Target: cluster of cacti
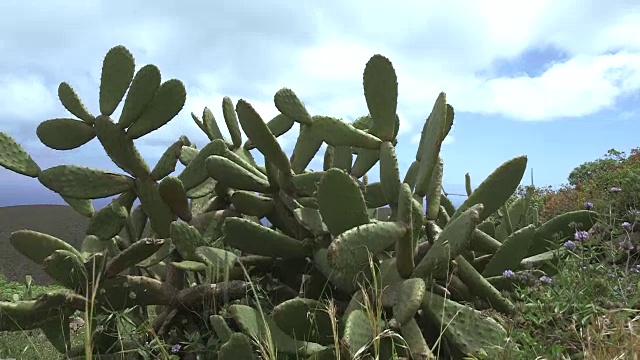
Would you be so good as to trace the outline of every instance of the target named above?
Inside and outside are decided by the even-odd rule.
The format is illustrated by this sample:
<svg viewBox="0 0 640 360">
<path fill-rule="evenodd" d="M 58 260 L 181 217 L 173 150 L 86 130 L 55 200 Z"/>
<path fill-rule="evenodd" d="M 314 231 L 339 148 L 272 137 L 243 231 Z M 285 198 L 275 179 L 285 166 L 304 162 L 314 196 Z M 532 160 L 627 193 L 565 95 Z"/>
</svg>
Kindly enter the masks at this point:
<svg viewBox="0 0 640 360">
<path fill-rule="evenodd" d="M 147 318 L 146 306 L 157 305 L 152 331 L 170 344 L 172 329 L 203 334 L 220 341 L 219 359 L 235 359 L 255 357 L 256 340 L 268 343 L 280 356 L 310 359 L 351 358 L 375 341 L 379 353 L 424 359 L 434 356 L 433 346 L 442 329 L 448 355 L 456 359 L 465 354 L 492 354 L 507 339 L 504 327 L 476 309 L 491 308 L 508 315 L 516 311 L 513 302 L 498 290 L 506 287 L 502 272 L 524 270 L 526 261 L 542 267 L 555 245 L 546 244 L 556 231 L 568 235 L 574 221 L 589 229 L 595 219 L 592 212 L 569 213 L 540 226 L 527 220 L 525 198 L 503 211 L 504 220 L 498 228 L 486 220 L 503 206 L 521 181 L 528 159 L 521 155 L 499 166 L 457 210 L 442 192 L 443 162 L 439 155 L 442 142 L 453 125 L 454 111 L 441 92 L 425 124 L 416 156 L 403 179 L 400 175 L 395 149 L 400 121 L 396 113 L 398 86 L 395 70 L 387 58 L 375 54 L 365 66 L 363 85 L 369 114 L 349 123 L 334 117 L 311 115 L 293 91 L 285 88 L 275 93 L 274 102 L 280 114 L 266 123 L 246 100 L 222 99 L 222 113 L 231 138 L 225 139 L 210 109 L 192 117 L 210 141 L 199 149 L 183 135 L 167 149 L 153 169 L 140 156 L 133 141 L 165 125 L 183 109 L 187 92 L 180 81 L 173 79 L 161 83 L 160 71 L 150 64 L 135 71 L 134 58 L 122 45 L 112 48 L 104 59 L 99 95 L 100 115 L 90 113 L 70 85 L 62 82 L 57 91 L 64 108 L 77 117 L 48 120 L 38 126 L 37 135 L 44 145 L 57 150 L 74 149 L 97 137 L 109 157 L 126 175 L 66 164 L 42 170 L 12 137 L 0 132 L 0 166 L 37 179 L 91 221 L 80 250 L 53 236 L 28 230 L 14 231 L 9 240 L 20 253 L 44 267 L 47 274 L 72 291 L 47 294 L 33 301 L 0 302 L 0 331 L 40 328 L 60 351 L 75 356 L 84 349 L 69 349 L 68 317 L 76 310 L 84 311 L 89 300 L 98 315 L 137 307 L 142 322 Z M 133 344 L 122 344 L 105 330 L 115 328 L 111 317 L 97 317 L 94 335 L 95 352 L 115 353 Z M 261 278 L 275 304 L 269 308 L 259 307 L 248 280 Z M 301 130 L 291 157 L 286 156 L 276 138 L 291 129 L 296 121 Z M 323 143 L 327 144 L 322 172 L 306 170 Z M 372 323 L 364 298 L 375 302 L 385 312 L 380 322 Z M 366 173 L 379 161 L 381 181 L 368 183 Z M 96 213 L 92 199 L 120 195 Z M 394 330 L 404 338 L 405 343 L 378 337 L 384 330 Z M 376 209 L 387 206 L 392 210 L 388 219 L 376 219 Z M 265 166 L 257 165 L 250 152 L 254 148 L 264 155 Z M 110 118 L 124 97 L 123 109 L 117 122 Z M 328 298 L 339 304 L 333 313 L 325 311 Z M 178 160 L 186 166 L 179 175 L 173 176 Z M 149 239 L 142 236 L 147 225 L 152 230 Z M 242 132 L 249 138 L 243 145 Z"/>
<path fill-rule="evenodd" d="M 554 264 L 561 259 L 557 250 L 567 238 L 571 238 L 576 231 L 588 230 L 597 222 L 597 213 L 589 210 L 580 210 L 563 214 L 541 224 L 538 217 L 538 209 L 530 204 L 534 189 L 532 183 L 527 189 L 524 196 L 512 198 L 506 203 L 489 219 L 478 225 L 476 235 L 484 247 L 477 252 L 476 263 L 478 268 L 482 269 L 483 275 L 493 277 L 505 270 L 517 267 L 520 263 L 541 268 L 548 274 L 556 272 Z M 495 278 L 496 283 L 504 283 L 503 279 Z M 512 267 L 504 267 L 510 262 Z"/>
</svg>

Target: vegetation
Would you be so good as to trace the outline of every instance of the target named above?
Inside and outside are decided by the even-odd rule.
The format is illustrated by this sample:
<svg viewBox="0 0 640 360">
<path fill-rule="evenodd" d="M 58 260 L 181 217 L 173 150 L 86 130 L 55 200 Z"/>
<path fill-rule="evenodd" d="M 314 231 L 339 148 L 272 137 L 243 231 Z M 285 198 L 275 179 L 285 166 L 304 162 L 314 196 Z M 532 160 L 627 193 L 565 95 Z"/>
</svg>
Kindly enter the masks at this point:
<svg viewBox="0 0 640 360">
<path fill-rule="evenodd" d="M 76 117 L 46 120 L 39 125 L 36 133 L 43 144 L 55 150 L 71 150 L 97 138 L 111 159 L 126 175 L 66 164 L 43 170 L 11 136 L 0 132 L 0 166 L 38 180 L 91 220 L 80 250 L 51 235 L 28 230 L 15 231 L 9 239 L 14 249 L 38 264 L 62 287 L 41 293 L 28 285 L 22 295 L 9 283 L 2 284 L 5 297 L 0 303 L 0 328 L 9 337 L 39 329 L 52 347 L 23 346 L 20 357 L 29 352 L 50 358 L 52 348 L 67 358 L 303 359 L 402 358 L 429 359 L 527 359 L 564 354 L 594 359 L 625 358 L 638 350 L 633 320 L 638 283 L 634 254 L 638 219 L 620 221 L 618 211 L 628 214 L 629 201 L 616 198 L 587 198 L 580 208 L 552 209 L 557 193 L 530 186 L 517 191 L 526 170 L 526 155 L 506 161 L 475 189 L 467 186 L 467 200 L 456 209 L 442 192 L 443 163 L 438 152 L 454 121 L 454 110 L 441 92 L 425 124 L 415 160 L 401 178 L 395 153 L 400 120 L 396 114 L 398 90 L 395 71 L 389 59 L 375 54 L 364 67 L 363 86 L 369 113 L 350 124 L 334 117 L 310 115 L 293 90 L 282 88 L 273 97 L 280 114 L 266 123 L 246 100 L 222 99 L 222 113 L 232 139 L 224 138 L 211 111 L 205 107 L 202 117 L 191 115 L 210 141 L 200 149 L 183 135 L 169 147 L 152 170 L 139 154 L 133 141 L 167 124 L 183 108 L 187 91 L 178 79 L 161 82 L 159 69 L 149 64 L 136 71 L 133 56 L 122 45 L 110 49 L 103 62 L 99 99 L 100 116 L 91 115 L 70 85 L 63 82 L 57 91 L 63 106 Z M 287 157 L 276 139 L 298 122 L 302 128 L 292 155 Z M 580 193 L 606 171 L 580 171 L 575 191 Z M 322 172 L 306 170 L 323 143 L 328 143 Z M 103 210 L 95 211 L 91 200 L 117 195 Z M 369 183 L 366 172 L 380 162 L 380 182 Z M 631 180 L 612 185 L 614 195 L 633 189 Z M 70 331 L 75 313 L 83 319 L 79 337 Z M 618 163 L 621 175 L 633 180 L 637 174 Z M 265 157 L 264 165 L 258 165 L 250 151 L 255 149 Z M 111 117 L 124 97 L 123 111 L 116 122 Z M 378 208 L 391 207 L 391 215 L 378 219 Z M 186 166 L 179 175 L 173 176 L 178 160 Z M 146 227 L 152 228 L 150 238 L 141 237 Z"/>
<path fill-rule="evenodd" d="M 583 164 L 575 168 L 569 175 L 569 184 L 565 185 L 555 192 L 547 192 L 544 198 L 544 205 L 543 217 L 551 217 L 563 212 L 583 208 L 585 203 L 590 203 L 592 208 L 596 209 L 612 221 L 616 219 L 623 221 L 630 221 L 638 209 L 640 202 L 640 148 L 633 148 L 629 154 L 612 149 L 603 158 Z"/>
</svg>

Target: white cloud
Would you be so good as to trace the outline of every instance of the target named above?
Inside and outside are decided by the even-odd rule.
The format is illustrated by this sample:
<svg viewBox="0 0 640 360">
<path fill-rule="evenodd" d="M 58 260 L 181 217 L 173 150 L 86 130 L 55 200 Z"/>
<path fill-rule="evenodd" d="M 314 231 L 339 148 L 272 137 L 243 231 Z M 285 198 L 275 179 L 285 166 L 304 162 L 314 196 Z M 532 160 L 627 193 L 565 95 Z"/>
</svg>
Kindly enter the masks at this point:
<svg viewBox="0 0 640 360">
<path fill-rule="evenodd" d="M 24 75 L 0 74 L 0 103 L 4 106 L 0 106 L 0 119 L 14 119 L 13 123 L 16 124 L 15 120 L 27 120 L 36 119 L 42 121 L 42 117 L 49 114 L 60 104 L 57 98 L 57 87 L 53 89 L 47 87 L 42 78 L 36 75 L 30 74 Z M 5 125 L 12 125 L 8 121 Z"/>
<path fill-rule="evenodd" d="M 499 78 L 467 85 L 468 87 L 459 89 L 459 93 L 467 95 L 462 110 L 479 113 L 499 114 L 522 120 L 551 120 L 557 117 L 578 117 L 588 115 L 612 107 L 619 96 L 627 95 L 640 89 L 640 54 L 630 54 L 625 51 L 612 55 L 588 56 L 577 56 L 565 62 L 553 65 L 539 77 L 534 78 L 523 76 L 512 78 Z"/>
<path fill-rule="evenodd" d="M 351 120 L 368 113 L 362 87 L 362 72 L 370 56 L 378 52 L 390 58 L 396 70 L 399 84 L 398 112 L 401 119 L 400 135 L 415 137 L 439 92 L 444 91 L 459 117 L 466 112 L 499 115 L 517 120 L 546 121 L 561 117 L 579 117 L 614 108 L 619 98 L 638 92 L 640 83 L 640 6 L 632 0 L 605 3 L 596 0 L 538 1 L 525 4 L 505 0 L 480 2 L 411 0 L 398 7 L 382 1 L 366 1 L 306 3 L 268 5 L 251 1 L 240 9 L 235 5 L 202 3 L 187 7 L 163 0 L 149 8 L 144 4 L 96 0 L 58 10 L 58 4 L 36 9 L 18 1 L 5 5 L 0 15 L 0 53 L 13 55 L 0 58 L 0 126 L 11 131 L 16 120 L 33 121 L 67 115 L 55 97 L 59 81 L 70 81 L 92 112 L 96 112 L 98 81 L 102 58 L 111 45 L 124 44 L 133 52 L 138 67 L 150 62 L 159 65 L 165 80 L 172 77 L 181 78 L 187 86 L 188 101 L 179 117 L 153 134 L 168 143 L 184 133 L 197 139 L 205 139 L 188 114 L 192 111 L 201 116 L 204 106 L 211 108 L 224 134 L 228 135 L 220 109 L 223 96 L 247 99 L 267 121 L 277 114 L 272 95 L 283 86 L 294 90 L 313 114 L 329 115 Z M 514 62 L 526 51 L 553 46 L 567 56 L 536 73 L 540 75 L 494 76 L 496 62 Z M 282 137 L 284 149 L 294 147 L 296 130 Z M 98 16 L 112 20 L 96 23 Z M 523 71 L 529 70 L 525 61 Z"/>
</svg>

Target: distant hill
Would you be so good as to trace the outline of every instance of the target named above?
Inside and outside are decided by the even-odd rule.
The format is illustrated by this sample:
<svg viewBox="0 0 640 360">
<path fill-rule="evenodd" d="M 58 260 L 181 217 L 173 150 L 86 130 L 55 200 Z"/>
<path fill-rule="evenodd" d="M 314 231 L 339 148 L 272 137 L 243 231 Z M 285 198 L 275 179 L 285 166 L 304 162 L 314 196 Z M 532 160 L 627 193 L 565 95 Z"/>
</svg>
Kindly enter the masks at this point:
<svg viewBox="0 0 640 360">
<path fill-rule="evenodd" d="M 0 207 L 0 271 L 11 280 L 22 282 L 27 274 L 31 275 L 37 284 L 53 284 L 51 278 L 43 272 L 41 265 L 36 264 L 15 250 L 9 242 L 9 237 L 12 232 L 23 229 L 39 231 L 62 239 L 79 249 L 84 238 L 89 219 L 79 214 L 69 206 L 59 205 L 23 205 L 19 206 Z"/>
<path fill-rule="evenodd" d="M 43 271 L 41 266 L 32 262 L 14 249 L 9 242 L 9 237 L 12 232 L 23 229 L 39 231 L 62 239 L 79 249 L 84 238 L 89 219 L 79 214 L 69 206 L 55 193 L 49 191 L 54 204 L 29 204 L 29 200 L 35 201 L 36 197 L 33 192 L 20 192 L 20 199 L 24 205 L 17 205 L 9 204 L 9 206 L 0 207 L 0 271 L 9 279 L 15 281 L 23 281 L 25 275 L 30 274 L 38 284 L 52 284 L 53 282 Z M 112 199 L 100 199 L 93 202 L 97 210 L 109 203 Z M 459 206 L 465 197 L 451 197 L 454 205 Z M 386 212 L 383 207 L 379 219 Z M 3 202 L 7 202 L 8 198 L 4 197 Z M 54 201 L 56 196 L 59 201 Z"/>
<path fill-rule="evenodd" d="M 59 195 L 40 184 L 37 180 L 22 176 L 19 178 L 13 178 L 6 183 L 2 182 L 5 180 L 0 177 L 0 183 L 4 183 L 0 190 L 0 206 L 33 205 L 45 204 L 66 205 L 66 204 Z M 464 185 L 452 184 L 444 185 L 444 189 L 449 193 L 454 194 L 465 194 Z M 110 198 L 98 199 L 92 201 L 96 210 L 100 209 L 110 203 L 114 197 Z M 457 208 L 467 198 L 463 196 L 451 195 L 450 198 Z"/>
</svg>

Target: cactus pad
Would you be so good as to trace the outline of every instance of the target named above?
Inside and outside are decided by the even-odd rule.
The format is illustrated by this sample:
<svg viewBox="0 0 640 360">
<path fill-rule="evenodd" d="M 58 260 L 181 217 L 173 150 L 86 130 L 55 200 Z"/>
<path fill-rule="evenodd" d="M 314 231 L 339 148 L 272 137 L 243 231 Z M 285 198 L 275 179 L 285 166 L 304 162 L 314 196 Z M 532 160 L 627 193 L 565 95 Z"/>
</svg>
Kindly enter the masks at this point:
<svg viewBox="0 0 640 360">
<path fill-rule="evenodd" d="M 34 178 L 40 174 L 41 170 L 38 165 L 24 149 L 21 145 L 20 145 L 10 136 L 4 132 L 0 132 L 0 166 L 20 174 Z"/>
<path fill-rule="evenodd" d="M 48 147 L 57 150 L 67 150 L 74 149 L 85 144 L 95 137 L 95 132 L 92 126 L 83 121 L 65 118 L 59 118 L 45 121 L 39 124 L 36 130 L 36 134 L 42 143 Z"/>
<path fill-rule="evenodd" d="M 99 101 L 101 114 L 105 116 L 110 116 L 115 110 L 124 96 L 134 76 L 135 64 L 133 56 L 128 49 L 120 45 L 110 49 L 104 58 L 100 84 L 100 92 Z"/>
</svg>

